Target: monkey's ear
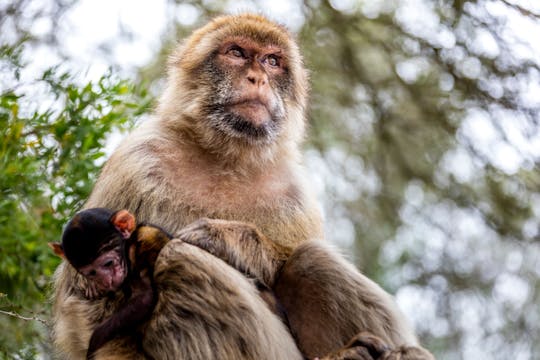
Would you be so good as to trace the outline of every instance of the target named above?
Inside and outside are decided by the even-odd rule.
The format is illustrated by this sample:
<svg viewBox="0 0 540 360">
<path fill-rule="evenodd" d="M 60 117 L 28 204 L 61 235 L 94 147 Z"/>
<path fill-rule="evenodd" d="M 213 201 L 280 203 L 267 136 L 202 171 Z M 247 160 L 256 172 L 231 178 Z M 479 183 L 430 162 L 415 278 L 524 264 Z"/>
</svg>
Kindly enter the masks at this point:
<svg viewBox="0 0 540 360">
<path fill-rule="evenodd" d="M 129 211 L 125 210 L 120 210 L 113 214 L 110 221 L 122 235 L 125 239 L 129 238 L 134 230 L 136 225 L 135 218 Z"/>
<path fill-rule="evenodd" d="M 61 244 L 60 243 L 50 242 L 49 241 L 48 245 L 53 251 L 55 254 L 63 259 L 65 259 L 65 256 L 63 248 Z"/>
</svg>

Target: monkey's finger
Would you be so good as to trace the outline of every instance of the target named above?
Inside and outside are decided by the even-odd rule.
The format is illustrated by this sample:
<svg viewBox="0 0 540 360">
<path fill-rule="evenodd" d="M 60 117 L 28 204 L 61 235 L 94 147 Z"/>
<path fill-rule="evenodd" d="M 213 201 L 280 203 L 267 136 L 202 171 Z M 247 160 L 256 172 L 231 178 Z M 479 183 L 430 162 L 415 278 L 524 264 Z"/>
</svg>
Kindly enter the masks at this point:
<svg viewBox="0 0 540 360">
<path fill-rule="evenodd" d="M 193 245 L 200 246 L 205 243 L 209 238 L 210 236 L 208 231 L 201 229 L 195 229 L 193 230 L 187 231 L 183 233 L 179 233 L 176 238 Z"/>
<path fill-rule="evenodd" d="M 218 243 L 219 243 L 216 239 L 220 237 L 213 227 L 209 219 L 201 219 L 183 229 L 177 233 L 177 238 L 187 243 L 198 247 L 210 253 L 215 255 L 217 250 Z"/>
<path fill-rule="evenodd" d="M 435 360 L 435 357 L 431 353 L 424 349 L 420 347 L 402 346 L 397 349 L 390 351 L 386 353 L 381 356 L 380 360 Z"/>
<path fill-rule="evenodd" d="M 374 360 L 377 358 L 372 357 L 368 350 L 362 346 L 357 347 L 352 347 L 340 350 L 333 354 L 324 357 L 319 360 Z"/>
<path fill-rule="evenodd" d="M 195 237 L 196 234 L 200 235 L 203 233 L 208 232 L 211 227 L 211 220 L 206 218 L 201 218 L 179 230 L 175 235 L 175 237 L 182 240 L 184 239 L 189 239 Z"/>
<path fill-rule="evenodd" d="M 346 346 L 347 347 L 363 347 L 367 349 L 373 358 L 379 358 L 383 354 L 389 351 L 390 347 L 380 338 L 368 332 L 361 332 L 352 338 Z"/>
</svg>

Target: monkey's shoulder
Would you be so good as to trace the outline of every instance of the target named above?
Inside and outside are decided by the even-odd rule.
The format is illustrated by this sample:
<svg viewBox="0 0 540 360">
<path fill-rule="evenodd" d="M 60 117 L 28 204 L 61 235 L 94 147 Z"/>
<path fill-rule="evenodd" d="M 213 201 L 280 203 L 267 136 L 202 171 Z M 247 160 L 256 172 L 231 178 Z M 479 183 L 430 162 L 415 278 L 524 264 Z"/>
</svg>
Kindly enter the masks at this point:
<svg viewBox="0 0 540 360">
<path fill-rule="evenodd" d="M 172 238 L 172 236 L 159 226 L 146 224 L 146 223 L 139 224 L 129 240 L 130 244 L 133 248 L 134 253 L 131 261 L 135 263 L 137 267 L 153 267 L 158 254 L 161 250 Z"/>
<path fill-rule="evenodd" d="M 144 248 L 155 247 L 161 247 L 165 244 L 172 239 L 172 235 L 167 232 L 162 228 L 156 225 L 144 223 L 140 223 L 137 227 L 130 240 L 134 243 Z"/>
</svg>

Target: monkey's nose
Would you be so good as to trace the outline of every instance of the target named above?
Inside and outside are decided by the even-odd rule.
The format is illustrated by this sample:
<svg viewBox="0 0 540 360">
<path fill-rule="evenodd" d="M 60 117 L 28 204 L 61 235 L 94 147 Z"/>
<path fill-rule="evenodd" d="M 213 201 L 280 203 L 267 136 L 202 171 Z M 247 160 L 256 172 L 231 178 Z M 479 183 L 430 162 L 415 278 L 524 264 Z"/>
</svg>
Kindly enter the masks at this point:
<svg viewBox="0 0 540 360">
<path fill-rule="evenodd" d="M 258 86 L 262 86 L 266 84 L 267 80 L 266 74 L 263 70 L 256 68 L 249 68 L 247 71 L 246 77 L 249 82 L 254 85 Z"/>
</svg>

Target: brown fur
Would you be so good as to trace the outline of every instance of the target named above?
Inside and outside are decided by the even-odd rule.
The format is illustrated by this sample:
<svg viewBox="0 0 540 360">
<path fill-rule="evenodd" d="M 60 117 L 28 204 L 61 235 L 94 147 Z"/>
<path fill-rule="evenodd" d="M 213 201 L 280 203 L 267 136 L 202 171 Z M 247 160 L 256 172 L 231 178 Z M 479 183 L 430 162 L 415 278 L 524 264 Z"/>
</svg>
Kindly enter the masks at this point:
<svg viewBox="0 0 540 360">
<path fill-rule="evenodd" d="M 357 350 L 363 355 L 362 349 L 349 350 L 350 347 L 362 347 L 377 342 L 386 345 L 384 352 L 399 354 L 405 359 L 433 359 L 428 352 L 417 346 L 417 341 L 408 325 L 388 294 L 375 283 L 361 274 L 330 247 L 318 242 L 305 242 L 297 246 L 289 256 L 286 248 L 281 247 L 264 237 L 253 225 L 231 221 L 201 219 L 185 228 L 177 234 L 178 238 L 202 248 L 225 261 L 243 272 L 260 280 L 263 284 L 272 289 L 286 315 L 290 329 L 302 353 L 309 358 L 335 353 L 324 358 L 335 359 L 346 358 Z M 344 344 L 360 332 L 369 332 L 372 336 L 359 344 L 353 342 L 341 349 Z M 411 347 L 398 347 L 405 344 Z"/>
<path fill-rule="evenodd" d="M 140 126 L 120 146 L 105 165 L 86 206 L 129 210 L 141 221 L 156 224 L 175 235 L 184 227 L 202 217 L 224 219 L 223 229 L 235 230 L 227 221 L 249 222 L 269 240 L 270 253 L 253 251 L 252 261 L 266 264 L 256 275 L 268 283 L 273 283 L 276 271 L 301 243 L 323 238 L 319 209 L 303 174 L 299 145 L 304 136 L 306 103 L 308 90 L 307 77 L 296 43 L 284 28 L 258 15 L 220 16 L 196 32 L 181 45 L 171 58 L 168 85 L 160 101 L 155 117 Z M 287 329 L 262 301 L 253 283 L 231 266 L 201 249 L 174 239 L 165 246 L 157 259 L 154 276 L 159 298 L 153 316 L 146 326 L 142 346 L 147 355 L 155 359 L 302 359 L 301 355 Z M 283 104 L 286 117 L 272 138 L 256 141 L 218 132 L 209 126 L 206 114 L 208 103 L 216 93 L 231 91 L 206 69 L 215 51 L 222 43 L 240 37 L 258 49 L 281 48 L 285 65 L 283 69 L 290 86 L 283 89 L 272 88 L 267 94 Z M 54 339 L 59 352 L 69 359 L 83 358 L 92 328 L 108 314 L 107 301 L 87 301 L 73 290 L 80 277 L 63 263 L 56 272 L 54 302 Z M 145 356 L 127 339 L 121 339 L 100 349 L 97 359 L 128 359 Z M 340 280 L 352 286 L 361 285 L 359 289 L 349 289 L 356 295 L 366 288 L 378 295 L 379 289 L 348 265 L 339 265 L 348 269 Z M 340 316 L 370 317 L 370 313 L 356 313 L 358 298 L 345 298 L 334 292 L 340 288 L 328 288 L 326 293 L 344 308 Z M 396 330 L 401 333 L 396 343 L 415 343 L 413 333 L 403 325 Z M 379 305 L 394 315 L 396 306 L 383 296 Z M 247 242 L 257 237 L 248 236 L 243 239 Z M 337 318 L 336 325 L 347 319 Z M 258 268 L 247 263 L 246 268 Z"/>
<path fill-rule="evenodd" d="M 146 270 L 152 275 L 157 257 L 161 250 L 170 240 L 169 236 L 160 229 L 153 226 L 141 225 L 136 230 L 136 237 L 133 244 L 134 249 L 133 254 L 130 254 L 131 265 L 135 268 L 131 271 L 138 272 Z"/>
</svg>

